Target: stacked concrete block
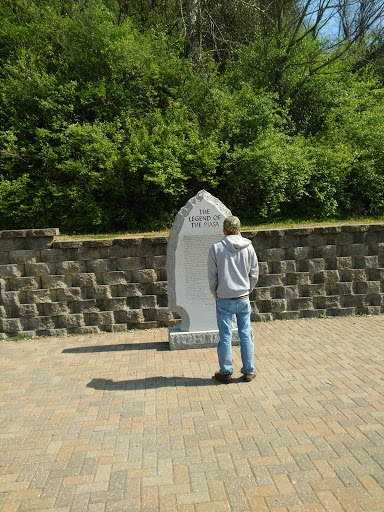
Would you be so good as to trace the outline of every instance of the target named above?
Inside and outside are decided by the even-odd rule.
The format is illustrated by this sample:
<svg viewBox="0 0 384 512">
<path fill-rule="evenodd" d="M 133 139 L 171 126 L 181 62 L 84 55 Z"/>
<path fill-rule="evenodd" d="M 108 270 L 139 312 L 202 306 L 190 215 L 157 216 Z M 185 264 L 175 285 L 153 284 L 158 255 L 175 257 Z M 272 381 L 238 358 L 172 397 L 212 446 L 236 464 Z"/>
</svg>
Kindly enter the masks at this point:
<svg viewBox="0 0 384 512">
<path fill-rule="evenodd" d="M 384 273 L 382 268 L 384 260 L 384 224 L 368 224 L 366 225 L 347 225 L 281 230 L 258 231 L 242 233 L 253 241 L 260 263 L 260 277 L 258 285 L 251 297 L 253 307 L 252 320 L 257 321 L 338 315 L 377 314 L 384 312 Z"/>
<path fill-rule="evenodd" d="M 134 328 L 144 328 L 176 325 L 178 321 L 167 307 L 166 256 L 167 239 L 162 237 L 143 237 L 97 240 L 54 241 L 58 229 L 40 230 L 4 231 L 0 233 L 0 337 L 5 338 L 24 334 L 28 336 L 96 333 L 100 331 L 116 332 Z"/>
<path fill-rule="evenodd" d="M 0 231 L 0 339 L 20 335 L 55 335 L 76 333 L 85 334 L 103 331 L 117 332 L 135 328 L 148 328 L 177 325 L 179 321 L 176 315 L 168 310 L 167 285 L 167 237 L 137 237 L 96 240 L 55 241 L 57 229 Z M 253 321 L 339 315 L 377 314 L 384 312 L 384 224 L 366 224 L 271 230 L 246 231 L 242 234 L 253 241 L 260 263 L 260 278 L 257 286 L 251 295 Z"/>
</svg>

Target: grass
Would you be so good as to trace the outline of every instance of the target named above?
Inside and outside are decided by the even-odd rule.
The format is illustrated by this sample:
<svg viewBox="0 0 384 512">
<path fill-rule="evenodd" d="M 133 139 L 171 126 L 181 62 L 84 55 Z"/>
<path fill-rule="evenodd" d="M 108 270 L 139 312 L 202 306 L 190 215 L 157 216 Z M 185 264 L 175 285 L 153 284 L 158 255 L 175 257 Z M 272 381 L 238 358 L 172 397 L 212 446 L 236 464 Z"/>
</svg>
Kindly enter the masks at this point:
<svg viewBox="0 0 384 512">
<path fill-rule="evenodd" d="M 305 220 L 299 221 L 293 220 L 289 220 L 278 222 L 268 223 L 256 226 L 249 225 L 243 226 L 242 230 L 266 229 L 289 228 L 311 227 L 324 226 L 338 225 L 343 224 L 363 224 L 384 223 L 384 216 L 379 218 L 359 218 L 337 219 L 329 219 L 325 221 Z"/>
<path fill-rule="evenodd" d="M 21 334 L 7 338 L 6 341 L 20 341 L 26 339 L 26 335 L 23 333 L 21 333 Z"/>
<path fill-rule="evenodd" d="M 148 232 L 118 232 L 102 234 L 64 234 L 56 236 L 55 235 L 55 239 L 59 241 L 63 240 L 86 239 L 106 239 L 113 238 L 130 237 L 134 236 L 139 237 L 143 236 L 147 237 L 154 236 L 164 236 L 169 235 L 170 229 L 162 231 L 154 232 L 156 231 Z"/>
<path fill-rule="evenodd" d="M 252 230 L 274 229 L 285 228 L 313 227 L 318 226 L 328 226 L 340 224 L 359 224 L 384 223 L 384 217 L 372 218 L 362 218 L 329 219 L 325 221 L 305 220 L 297 220 L 289 219 L 276 222 L 261 224 L 247 224 L 242 227 L 243 231 Z M 166 236 L 170 233 L 170 228 L 160 231 L 145 231 L 119 232 L 100 234 L 64 234 L 56 236 L 55 239 L 59 241 L 79 239 L 104 239 L 125 237 L 138 236 L 150 237 L 151 236 Z"/>
</svg>

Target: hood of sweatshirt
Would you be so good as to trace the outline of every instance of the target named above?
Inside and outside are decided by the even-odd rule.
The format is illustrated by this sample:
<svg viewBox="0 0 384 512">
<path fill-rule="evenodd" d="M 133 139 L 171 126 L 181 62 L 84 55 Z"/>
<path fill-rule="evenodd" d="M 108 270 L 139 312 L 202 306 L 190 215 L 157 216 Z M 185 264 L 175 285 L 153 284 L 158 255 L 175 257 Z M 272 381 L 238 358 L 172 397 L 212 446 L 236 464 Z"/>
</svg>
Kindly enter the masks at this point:
<svg viewBox="0 0 384 512">
<path fill-rule="evenodd" d="M 231 252 L 237 252 L 250 245 L 251 245 L 251 241 L 245 238 L 240 235 L 228 235 L 228 236 L 223 237 L 222 242 L 227 249 Z"/>
</svg>

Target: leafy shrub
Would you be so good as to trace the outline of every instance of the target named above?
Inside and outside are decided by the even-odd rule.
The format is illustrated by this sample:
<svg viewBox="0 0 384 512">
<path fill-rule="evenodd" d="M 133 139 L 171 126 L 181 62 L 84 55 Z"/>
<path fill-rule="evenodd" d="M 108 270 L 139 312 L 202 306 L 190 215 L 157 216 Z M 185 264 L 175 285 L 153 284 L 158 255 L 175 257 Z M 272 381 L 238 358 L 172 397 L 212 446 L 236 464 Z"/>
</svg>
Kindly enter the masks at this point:
<svg viewBox="0 0 384 512">
<path fill-rule="evenodd" d="M 170 214 L 174 215 L 180 207 L 180 203 L 189 199 L 190 195 L 204 188 L 210 189 L 215 188 L 218 182 L 216 171 L 222 156 L 226 149 L 226 144 L 217 141 L 214 136 L 205 137 L 200 134 L 199 125 L 187 108 L 176 101 L 163 113 L 158 110 L 150 113 L 141 120 L 127 118 L 125 128 L 126 138 L 119 167 L 129 205 L 136 212 L 138 224 L 153 225 L 159 226 L 160 222 L 169 222 Z"/>
<path fill-rule="evenodd" d="M 256 220 L 260 222 L 279 216 L 284 206 L 291 201 L 302 197 L 305 192 L 305 186 L 310 182 L 312 166 L 306 155 L 303 139 L 290 137 L 271 129 L 261 133 L 258 138 L 246 147 L 238 147 L 229 155 L 226 164 L 226 177 L 222 185 L 226 204 L 236 205 L 236 211 L 240 211 L 247 221 Z"/>
<path fill-rule="evenodd" d="M 256 35 L 254 41 L 242 40 L 225 64 L 216 62 L 206 53 L 197 67 L 182 55 L 184 42 L 170 21 L 164 24 L 161 17 L 167 9 L 159 4 L 143 26 L 129 15 L 121 3 L 98 0 L 56 2 L 52 0 L 2 2 L 0 12 L 0 229 L 59 226 L 63 232 L 158 229 L 171 225 L 178 209 L 202 187 L 218 197 L 246 222 L 251 223 L 291 217 L 320 219 L 349 214 L 382 214 L 384 210 L 384 91 L 378 66 L 371 64 L 366 70 L 359 55 L 351 55 L 312 77 L 309 71 L 314 59 L 320 64 L 329 58 L 318 41 L 302 40 L 292 47 L 269 40 L 267 55 L 263 39 Z M 143 13 L 151 10 L 148 2 Z"/>
<path fill-rule="evenodd" d="M 384 90 L 378 87 L 375 81 L 368 76 L 363 76 L 361 81 L 356 81 L 345 93 L 342 102 L 328 115 L 326 138 L 331 141 L 331 145 L 335 147 L 339 144 L 343 144 L 348 155 L 348 179 L 345 183 L 343 193 L 340 198 L 345 211 L 361 215 L 368 214 L 378 215 L 384 213 Z"/>
</svg>

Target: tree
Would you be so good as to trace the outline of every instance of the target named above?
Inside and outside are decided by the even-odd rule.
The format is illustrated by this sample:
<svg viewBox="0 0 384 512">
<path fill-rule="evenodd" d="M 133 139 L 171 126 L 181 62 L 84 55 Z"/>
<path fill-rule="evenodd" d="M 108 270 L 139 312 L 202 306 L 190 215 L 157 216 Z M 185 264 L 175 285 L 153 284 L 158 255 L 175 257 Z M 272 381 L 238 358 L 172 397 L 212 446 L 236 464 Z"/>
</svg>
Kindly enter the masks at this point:
<svg viewBox="0 0 384 512">
<path fill-rule="evenodd" d="M 265 86 L 271 86 L 279 94 L 280 104 L 284 105 L 288 97 L 291 99 L 297 95 L 301 89 L 315 74 L 322 72 L 332 64 L 347 55 L 352 48 L 364 43 L 366 52 L 383 31 L 384 3 L 380 0 L 306 0 L 302 5 L 284 0 L 274 0 L 262 8 L 260 12 L 261 33 L 263 45 L 263 54 L 265 65 Z M 291 74 L 292 67 L 297 78 L 287 81 L 286 76 Z M 337 31 L 331 27 L 338 27 Z"/>
<path fill-rule="evenodd" d="M 374 37 L 382 33 L 382 21 L 384 9 L 382 0 L 338 0 L 339 32 L 339 37 L 343 40 L 355 40 L 364 43 L 366 37 L 374 35 Z"/>
<path fill-rule="evenodd" d="M 254 38 L 257 32 L 258 16 L 259 10 L 253 0 L 248 1 L 242 0 L 224 0 L 220 2 L 216 0 L 185 0 L 181 4 L 183 23 L 184 21 L 185 55 L 201 60 L 204 54 L 212 56 L 217 62 L 224 63 L 234 48 L 240 44 L 245 44 Z"/>
</svg>

